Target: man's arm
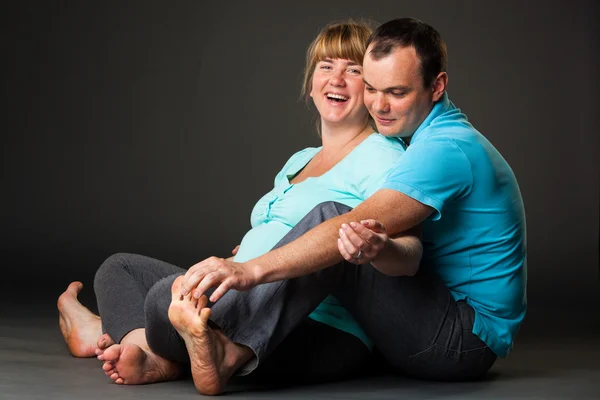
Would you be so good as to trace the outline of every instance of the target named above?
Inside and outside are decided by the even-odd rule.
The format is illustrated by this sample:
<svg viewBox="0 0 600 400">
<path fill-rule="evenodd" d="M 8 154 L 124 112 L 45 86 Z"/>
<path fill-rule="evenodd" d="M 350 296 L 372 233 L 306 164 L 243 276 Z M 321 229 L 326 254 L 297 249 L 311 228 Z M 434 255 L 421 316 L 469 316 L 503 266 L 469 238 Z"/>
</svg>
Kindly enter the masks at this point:
<svg viewBox="0 0 600 400">
<path fill-rule="evenodd" d="M 211 287 L 216 287 L 209 300 L 215 302 L 231 289 L 243 291 L 248 290 L 259 284 L 303 276 L 335 264 L 343 259 L 337 247 L 338 232 L 342 224 L 369 219 L 376 219 L 386 226 L 391 236 L 406 231 L 420 223 L 432 213 L 433 209 L 397 191 L 383 188 L 349 213 L 327 220 L 292 242 L 249 261 L 240 263 L 215 257 L 211 257 L 196 264 L 187 271 L 181 285 L 181 294 L 184 296 L 193 291 L 193 297 L 198 298 Z"/>
<path fill-rule="evenodd" d="M 266 283 L 306 275 L 332 265 L 343 259 L 336 244 L 341 224 L 370 219 L 379 220 L 386 228 L 389 235 L 393 236 L 410 229 L 422 222 L 432 213 L 433 209 L 397 191 L 389 189 L 381 189 L 350 212 L 326 221 L 311 230 L 296 240 L 284 246 L 267 253 L 246 263 L 255 273 L 259 283 Z"/>
<path fill-rule="evenodd" d="M 421 241 L 422 229 L 420 224 L 392 238 L 388 237 L 386 227 L 378 221 L 370 219 L 358 222 L 353 222 L 348 225 L 343 224 L 338 243 L 338 249 L 345 260 L 354 264 L 364 264 L 369 263 L 375 268 L 384 274 L 390 276 L 414 276 L 419 268 L 423 250 Z"/>
</svg>

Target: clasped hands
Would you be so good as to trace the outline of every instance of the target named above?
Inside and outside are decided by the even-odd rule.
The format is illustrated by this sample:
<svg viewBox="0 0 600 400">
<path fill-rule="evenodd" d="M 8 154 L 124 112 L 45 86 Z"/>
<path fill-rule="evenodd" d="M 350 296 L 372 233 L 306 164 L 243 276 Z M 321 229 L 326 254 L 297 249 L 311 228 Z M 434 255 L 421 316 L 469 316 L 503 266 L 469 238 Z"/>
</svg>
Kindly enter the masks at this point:
<svg viewBox="0 0 600 400">
<path fill-rule="evenodd" d="M 368 219 L 358 222 L 351 222 L 348 224 L 343 224 L 339 231 L 339 237 L 337 241 L 338 249 L 345 260 L 354 264 L 360 265 L 372 262 L 386 246 L 389 240 L 385 226 L 381 223 L 373 219 Z"/>
<path fill-rule="evenodd" d="M 209 299 L 212 302 L 216 302 L 230 289 L 241 291 L 249 290 L 261 283 L 258 267 L 246 262 L 242 263 L 236 262 L 231 259 L 227 259 L 216 257 L 211 257 L 192 266 L 186 273 L 181 286 L 181 295 L 185 296 L 191 293 L 194 298 L 200 298 L 210 287 L 216 287 Z M 388 242 L 389 238 L 382 223 L 372 219 L 343 224 L 339 231 L 339 237 L 337 243 L 340 253 L 346 261 L 356 264 L 365 264 L 373 261 Z M 239 245 L 231 252 L 236 255 Z"/>
</svg>

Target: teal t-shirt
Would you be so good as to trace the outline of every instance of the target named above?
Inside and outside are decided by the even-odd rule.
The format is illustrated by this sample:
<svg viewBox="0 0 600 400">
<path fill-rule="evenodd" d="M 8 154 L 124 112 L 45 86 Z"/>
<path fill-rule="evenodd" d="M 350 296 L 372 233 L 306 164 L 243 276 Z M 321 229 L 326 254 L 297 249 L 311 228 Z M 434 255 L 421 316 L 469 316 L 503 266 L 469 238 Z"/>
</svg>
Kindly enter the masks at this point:
<svg viewBox="0 0 600 400">
<path fill-rule="evenodd" d="M 422 268 L 432 268 L 445 282 L 456 300 L 464 300 L 475 309 L 475 317 L 473 332 L 499 356 L 505 357 L 512 347 L 512 343 L 526 312 L 526 228 L 523 202 L 516 178 L 507 162 L 488 140 L 469 123 L 466 116 L 450 102 L 446 93 L 414 134 L 406 151 L 382 187 L 399 191 L 434 209 L 433 214 L 423 224 L 423 242 L 424 250 Z"/>
<path fill-rule="evenodd" d="M 362 142 L 342 160 L 320 177 L 311 177 L 297 184 L 291 184 L 290 180 L 304 167 L 321 148 L 307 148 L 293 155 L 276 176 L 273 189 L 261 198 L 256 204 L 251 215 L 251 230 L 246 233 L 234 260 L 240 262 L 255 258 L 271 250 L 309 211 L 322 202 L 335 201 L 351 207 L 355 207 L 379 189 L 392 168 L 404 152 L 404 143 L 397 139 L 390 138 L 374 133 Z M 372 342 L 350 313 L 332 296 L 328 296 L 309 317 L 315 320 L 354 335 L 371 348 Z"/>
</svg>

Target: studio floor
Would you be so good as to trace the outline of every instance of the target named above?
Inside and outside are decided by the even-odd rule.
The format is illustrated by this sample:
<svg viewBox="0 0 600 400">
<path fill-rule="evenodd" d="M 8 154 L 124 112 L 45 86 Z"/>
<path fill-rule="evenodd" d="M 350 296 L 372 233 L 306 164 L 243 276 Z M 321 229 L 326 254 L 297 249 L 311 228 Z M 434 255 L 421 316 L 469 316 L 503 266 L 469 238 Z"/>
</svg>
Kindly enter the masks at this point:
<svg viewBox="0 0 600 400">
<path fill-rule="evenodd" d="M 597 311 L 588 313 L 556 312 L 530 312 L 509 358 L 497 361 L 485 381 L 464 383 L 433 383 L 399 377 L 385 376 L 318 385 L 274 389 L 233 383 L 228 387 L 226 396 L 245 399 L 279 398 L 396 399 L 428 399 L 437 398 L 462 399 L 599 399 L 600 395 L 600 315 Z M 199 397 L 190 380 L 139 386 L 119 386 L 112 383 L 102 372 L 100 362 L 94 359 L 76 359 L 69 355 L 58 328 L 56 311 L 50 308 L 40 308 L 33 304 L 21 305 L 3 302 L 0 311 L 0 399 L 91 399 L 193 399 Z"/>
</svg>

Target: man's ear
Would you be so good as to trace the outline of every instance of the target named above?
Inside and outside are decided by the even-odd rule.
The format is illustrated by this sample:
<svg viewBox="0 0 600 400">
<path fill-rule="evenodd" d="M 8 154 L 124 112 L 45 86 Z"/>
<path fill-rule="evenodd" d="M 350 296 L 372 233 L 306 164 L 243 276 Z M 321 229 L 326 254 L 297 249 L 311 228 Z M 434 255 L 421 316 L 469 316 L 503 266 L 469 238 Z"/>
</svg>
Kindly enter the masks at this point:
<svg viewBox="0 0 600 400">
<path fill-rule="evenodd" d="M 437 102 L 443 95 L 446 89 L 448 81 L 448 76 L 446 72 L 440 72 L 433 82 L 432 87 L 432 96 L 433 102 Z"/>
</svg>

